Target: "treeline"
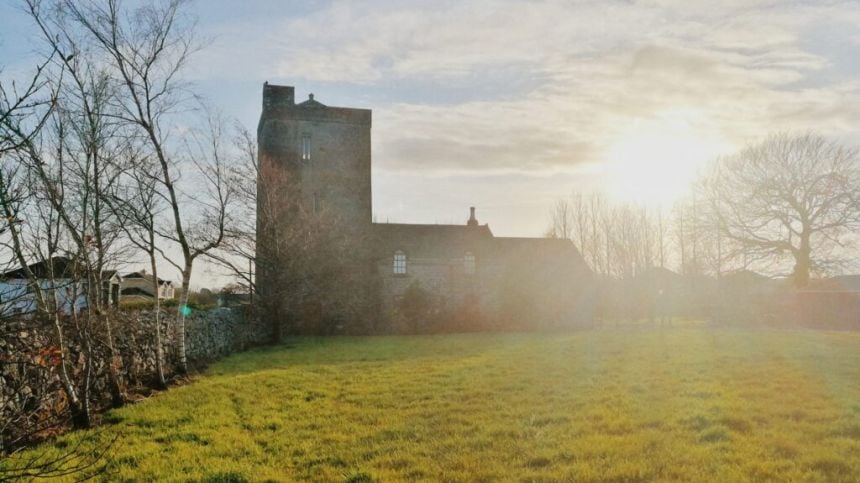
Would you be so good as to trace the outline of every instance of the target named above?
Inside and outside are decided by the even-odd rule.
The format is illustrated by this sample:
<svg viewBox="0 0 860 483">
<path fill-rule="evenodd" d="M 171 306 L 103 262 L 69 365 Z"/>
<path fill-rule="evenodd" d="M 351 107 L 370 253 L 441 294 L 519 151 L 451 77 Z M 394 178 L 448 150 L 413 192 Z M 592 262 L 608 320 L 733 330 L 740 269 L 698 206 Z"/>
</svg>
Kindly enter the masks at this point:
<svg viewBox="0 0 860 483">
<path fill-rule="evenodd" d="M 125 404 L 127 388 L 117 369 L 120 359 L 113 339 L 119 318 L 110 307 L 109 272 L 124 262 L 146 259 L 153 279 L 153 293 L 158 293 L 159 267 L 164 260 L 181 273 L 181 299 L 176 308 L 176 346 L 164 347 L 158 297 L 155 302 L 156 369 L 150 381 L 154 387 L 166 388 L 165 350 L 177 354 L 177 372 L 188 372 L 184 327 L 190 278 L 200 257 L 208 257 L 233 271 L 242 281 L 252 281 L 248 260 L 253 259 L 256 151 L 253 137 L 206 105 L 184 79 L 192 56 L 201 48 L 185 0 L 169 0 L 134 4 L 116 1 L 27 0 L 22 3 L 37 33 L 41 58 L 27 79 L 13 79 L 0 71 L 0 238 L 3 273 L 16 272 L 26 289 L 3 294 L 2 304 L 23 307 L 25 314 L 3 312 L 1 334 L 47 333 L 51 344 L 37 353 L 3 354 L 0 363 L 7 367 L 48 366 L 64 392 L 68 419 L 32 425 L 33 431 L 47 432 L 54 426 L 91 427 L 93 404 L 105 395 L 93 393 L 93 375 L 101 366 L 109 369 L 111 406 Z M 61 459 L 16 468 L 16 478 L 58 474 L 69 462 Z M 39 413 L 9 414 L 0 403 L 3 419 L 22 425 Z M 16 449 L 13 441 L 0 441 L 0 453 Z"/>
<path fill-rule="evenodd" d="M 671 209 L 657 208 L 645 204 L 615 203 L 600 193 L 574 194 L 571 198 L 559 200 L 551 211 L 547 236 L 571 239 L 575 242 L 594 272 L 607 277 L 626 279 L 655 267 L 671 269 L 680 274 L 718 275 L 741 269 L 760 270 L 788 275 L 797 287 L 807 287 L 811 277 L 820 277 L 856 268 L 856 233 L 860 226 L 860 165 L 856 149 L 843 146 L 816 134 L 783 134 L 775 135 L 734 155 L 716 159 L 707 167 L 707 173 L 693 183 L 690 196 L 677 202 Z"/>
<path fill-rule="evenodd" d="M 810 280 L 857 269 L 857 233 L 860 228 L 860 162 L 855 148 L 845 146 L 813 133 L 795 134 L 781 133 L 772 136 L 735 154 L 711 161 L 703 176 L 693 182 L 689 196 L 667 210 L 642 204 L 616 203 L 599 193 L 574 195 L 568 199 L 559 200 L 551 210 L 547 236 L 571 239 L 579 247 L 584 258 L 603 284 L 612 288 L 614 305 L 621 306 L 642 294 L 641 284 L 647 285 L 656 278 L 672 278 L 674 274 L 686 277 L 688 281 L 705 280 L 699 299 L 714 298 L 717 286 L 706 282 L 740 272 L 755 271 L 786 276 L 794 288 L 806 289 Z"/>
</svg>

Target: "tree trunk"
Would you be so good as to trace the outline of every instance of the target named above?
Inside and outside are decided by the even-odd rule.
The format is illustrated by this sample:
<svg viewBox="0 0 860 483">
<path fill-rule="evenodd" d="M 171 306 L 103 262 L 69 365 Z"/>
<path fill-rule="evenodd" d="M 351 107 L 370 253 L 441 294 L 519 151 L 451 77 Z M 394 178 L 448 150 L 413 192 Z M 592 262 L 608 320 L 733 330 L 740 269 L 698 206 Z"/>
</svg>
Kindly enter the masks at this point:
<svg viewBox="0 0 860 483">
<path fill-rule="evenodd" d="M 91 423 L 88 404 L 80 399 L 68 372 L 65 340 L 59 314 L 55 306 L 55 309 L 52 317 L 59 350 L 60 362 L 60 369 L 59 373 L 60 383 L 68 399 L 72 422 L 76 428 L 88 428 Z M 56 295 L 54 292 L 54 304 L 56 305 Z"/>
<path fill-rule="evenodd" d="M 164 390 L 167 386 L 164 371 L 164 364 L 163 366 L 164 357 L 163 344 L 161 332 L 160 312 L 161 310 L 160 301 L 159 284 L 155 257 L 154 253 L 150 253 L 150 257 L 153 280 L 153 286 L 155 298 L 155 329 L 156 365 L 157 387 Z"/>
<path fill-rule="evenodd" d="M 807 232 L 801 233 L 800 247 L 795 253 L 795 263 L 793 275 L 794 284 L 796 288 L 804 288 L 808 286 L 810 278 L 811 262 L 811 253 L 810 236 Z"/>
<path fill-rule="evenodd" d="M 118 367 L 121 362 L 114 345 L 110 315 L 104 315 L 104 321 L 105 325 L 108 349 L 108 355 L 109 383 L 113 407 L 120 407 L 126 404 L 126 398 L 123 389 L 121 385 Z"/>
<path fill-rule="evenodd" d="M 96 270 L 91 270 L 88 278 L 90 285 L 98 288 L 88 290 L 88 298 L 87 317 L 94 317 L 96 322 L 102 321 L 104 325 L 108 354 L 108 384 L 113 407 L 120 407 L 125 404 L 126 398 L 121 384 L 118 367 L 121 362 L 115 347 L 111 321 L 106 302 L 102 297 L 102 287 L 101 264 Z"/>
<path fill-rule="evenodd" d="M 182 375 L 188 373 L 186 346 L 185 317 L 189 309 L 187 308 L 189 291 L 191 268 L 190 264 L 186 266 L 182 273 L 182 297 L 178 306 L 178 310 L 177 325 L 176 329 L 178 333 L 179 371 Z"/>
</svg>

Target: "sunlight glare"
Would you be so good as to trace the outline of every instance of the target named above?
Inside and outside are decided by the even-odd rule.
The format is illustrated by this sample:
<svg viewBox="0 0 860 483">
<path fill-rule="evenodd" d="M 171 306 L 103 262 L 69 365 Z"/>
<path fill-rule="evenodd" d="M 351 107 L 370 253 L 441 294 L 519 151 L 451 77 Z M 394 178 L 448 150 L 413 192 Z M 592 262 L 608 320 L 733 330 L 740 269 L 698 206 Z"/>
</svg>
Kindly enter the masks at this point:
<svg viewBox="0 0 860 483">
<path fill-rule="evenodd" d="M 657 115 L 649 119 L 638 120 L 628 125 L 620 131 L 608 148 L 604 168 L 605 191 L 618 201 L 645 203 L 651 205 L 669 206 L 689 192 L 690 184 L 708 161 L 731 149 L 727 142 L 711 134 L 701 126 L 704 122 L 702 114 L 693 110 L 672 110 Z"/>
</svg>

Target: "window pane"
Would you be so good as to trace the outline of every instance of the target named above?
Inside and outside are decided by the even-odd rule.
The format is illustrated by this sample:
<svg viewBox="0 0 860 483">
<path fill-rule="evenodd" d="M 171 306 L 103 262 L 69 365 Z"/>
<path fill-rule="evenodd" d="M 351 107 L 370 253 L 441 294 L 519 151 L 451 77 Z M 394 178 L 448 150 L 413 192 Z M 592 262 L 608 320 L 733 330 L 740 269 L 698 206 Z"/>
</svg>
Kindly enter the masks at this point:
<svg viewBox="0 0 860 483">
<path fill-rule="evenodd" d="M 393 262 L 393 274 L 407 274 L 407 262 L 405 253 L 401 251 L 397 251 L 394 255 Z"/>
<path fill-rule="evenodd" d="M 469 275 L 474 274 L 476 268 L 475 257 L 471 252 L 467 252 L 464 256 L 464 272 Z"/>
<path fill-rule="evenodd" d="M 301 160 L 311 160 L 311 138 L 309 134 L 302 135 L 301 152 Z"/>
</svg>

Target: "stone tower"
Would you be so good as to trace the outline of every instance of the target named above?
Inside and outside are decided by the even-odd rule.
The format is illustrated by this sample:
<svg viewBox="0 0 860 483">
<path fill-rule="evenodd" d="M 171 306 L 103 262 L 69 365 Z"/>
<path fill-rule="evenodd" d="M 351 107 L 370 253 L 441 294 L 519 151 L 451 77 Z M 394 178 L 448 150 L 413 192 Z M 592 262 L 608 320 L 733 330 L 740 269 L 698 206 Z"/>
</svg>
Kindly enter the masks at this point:
<svg viewBox="0 0 860 483">
<path fill-rule="evenodd" d="M 295 103 L 293 86 L 281 86 L 265 84 L 263 88 L 263 107 L 258 129 L 260 180 L 264 187 L 271 170 L 285 171 L 299 191 L 296 195 L 300 197 L 310 211 L 334 210 L 347 229 L 366 229 L 372 218 L 371 179 L 371 110 L 325 106 L 314 99 L 312 93 L 305 102 Z"/>
<path fill-rule="evenodd" d="M 295 103 L 294 87 L 267 84 L 263 86 L 262 112 L 258 127 L 258 194 L 257 287 L 261 298 L 276 291 L 278 271 L 287 269 L 264 261 L 277 259 L 273 254 L 283 236 L 265 237 L 270 228 L 295 226 L 299 218 L 318 213 L 328 221 L 327 229 L 336 230 L 338 236 L 346 235 L 354 247 L 349 247 L 354 256 L 351 261 L 331 260 L 337 264 L 350 263 L 357 267 L 339 267 L 362 276 L 367 262 L 364 252 L 372 221 L 371 172 L 371 110 L 327 106 L 315 100 L 312 93 L 304 102 Z M 279 210 L 266 209 L 264 203 L 273 201 L 281 205 Z M 333 309 L 323 306 L 318 309 L 330 316 Z M 314 316 L 291 314 L 294 319 Z M 277 297 L 284 298 L 286 294 L 280 293 Z"/>
</svg>

